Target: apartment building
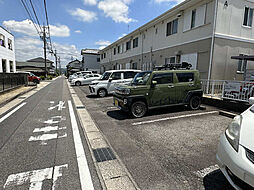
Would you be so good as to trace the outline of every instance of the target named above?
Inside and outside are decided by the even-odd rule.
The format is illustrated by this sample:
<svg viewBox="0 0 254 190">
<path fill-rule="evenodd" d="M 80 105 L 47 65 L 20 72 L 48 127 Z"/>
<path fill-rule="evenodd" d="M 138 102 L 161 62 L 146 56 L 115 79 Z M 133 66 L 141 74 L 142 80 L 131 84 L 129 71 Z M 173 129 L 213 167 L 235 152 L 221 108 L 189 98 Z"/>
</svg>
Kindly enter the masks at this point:
<svg viewBox="0 0 254 190">
<path fill-rule="evenodd" d="M 100 51 L 102 70 L 117 69 L 134 69 L 151 70 L 156 66 L 186 62 L 192 64 L 192 69 L 199 69 L 202 79 L 227 80 L 243 80 L 243 72 L 245 68 L 251 72 L 254 68 L 254 62 L 245 62 L 231 59 L 231 56 L 244 55 L 254 55 L 254 29 L 253 16 L 254 0 L 187 0 L 168 11 Z"/>
<path fill-rule="evenodd" d="M 4 72 L 5 73 L 16 72 L 15 54 L 14 43 L 14 36 L 9 32 L 7 30 L 0 26 L 0 73 Z"/>
<path fill-rule="evenodd" d="M 83 49 L 81 50 L 82 60 L 82 65 L 83 71 L 93 71 L 99 73 L 100 73 L 100 57 L 99 50 L 95 49 Z"/>
</svg>

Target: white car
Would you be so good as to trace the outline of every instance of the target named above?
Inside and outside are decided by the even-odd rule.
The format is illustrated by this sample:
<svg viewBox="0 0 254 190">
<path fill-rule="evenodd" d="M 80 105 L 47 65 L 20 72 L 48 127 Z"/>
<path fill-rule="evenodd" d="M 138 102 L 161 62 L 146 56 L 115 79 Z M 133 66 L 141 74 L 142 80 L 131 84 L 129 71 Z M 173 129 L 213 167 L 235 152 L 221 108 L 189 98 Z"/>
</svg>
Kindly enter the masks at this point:
<svg viewBox="0 0 254 190">
<path fill-rule="evenodd" d="M 115 91 L 115 87 L 117 84 L 130 83 L 133 79 L 137 73 L 142 72 L 139 70 L 133 70 L 129 69 L 131 70 L 114 70 L 106 71 L 99 80 L 94 81 L 89 85 L 90 95 L 97 95 L 101 97 L 105 97 L 106 95 L 111 94 Z"/>
<path fill-rule="evenodd" d="M 254 187 L 254 104 L 254 96 L 248 100 L 253 105 L 240 115 L 236 116 L 228 127 L 223 135 L 221 136 L 216 157 L 217 162 L 222 172 L 233 187 L 238 190 L 253 189 Z"/>
<path fill-rule="evenodd" d="M 71 82 L 73 78 L 74 79 L 80 77 L 83 75 L 83 76 L 88 74 L 92 74 L 92 71 L 80 71 L 75 73 L 71 75 L 70 74 L 68 81 Z"/>
<path fill-rule="evenodd" d="M 80 77 L 72 79 L 71 84 L 72 85 L 80 86 L 83 85 L 87 85 L 91 83 L 92 81 L 97 80 L 101 78 L 101 75 L 97 74 L 86 74 L 85 76 L 81 75 Z"/>
</svg>

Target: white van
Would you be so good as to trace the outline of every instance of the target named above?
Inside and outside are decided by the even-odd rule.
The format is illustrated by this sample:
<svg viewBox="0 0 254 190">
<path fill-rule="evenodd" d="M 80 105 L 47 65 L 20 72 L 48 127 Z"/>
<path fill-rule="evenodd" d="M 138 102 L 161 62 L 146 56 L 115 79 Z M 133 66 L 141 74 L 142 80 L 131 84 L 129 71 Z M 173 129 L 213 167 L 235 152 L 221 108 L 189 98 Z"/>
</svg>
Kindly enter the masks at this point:
<svg viewBox="0 0 254 190">
<path fill-rule="evenodd" d="M 101 79 L 94 81 L 89 85 L 90 95 L 97 95 L 100 97 L 104 97 L 109 94 L 112 94 L 115 90 L 115 85 L 118 84 L 127 83 L 131 82 L 137 73 L 141 72 L 141 70 L 109 70 L 111 71 L 107 71 L 102 75 Z"/>
</svg>

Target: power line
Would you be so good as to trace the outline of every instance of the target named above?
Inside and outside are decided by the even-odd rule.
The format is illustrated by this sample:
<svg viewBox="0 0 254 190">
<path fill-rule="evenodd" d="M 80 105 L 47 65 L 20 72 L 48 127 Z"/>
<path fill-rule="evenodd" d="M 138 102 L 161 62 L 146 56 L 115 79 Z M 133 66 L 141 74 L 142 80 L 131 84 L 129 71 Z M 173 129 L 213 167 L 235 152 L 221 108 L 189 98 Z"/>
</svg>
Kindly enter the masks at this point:
<svg viewBox="0 0 254 190">
<path fill-rule="evenodd" d="M 36 19 L 37 21 L 38 26 L 39 25 L 41 32 L 42 30 L 42 29 L 39 21 L 35 10 L 33 4 L 31 0 L 29 0 L 34 13 Z"/>
<path fill-rule="evenodd" d="M 51 49 L 53 51 L 52 47 L 52 43 L 50 33 L 50 28 L 48 18 L 47 8 L 46 4 L 46 0 L 44 0 L 44 4 L 46 19 L 46 21 L 48 28 L 49 37 Z"/>
<path fill-rule="evenodd" d="M 40 33 L 35 23 L 34 22 L 34 21 L 31 15 L 29 10 L 28 9 L 27 5 L 25 4 L 23 0 L 21 0 L 22 3 L 28 15 L 34 26 L 37 31 L 37 32 L 40 37 Z"/>
</svg>

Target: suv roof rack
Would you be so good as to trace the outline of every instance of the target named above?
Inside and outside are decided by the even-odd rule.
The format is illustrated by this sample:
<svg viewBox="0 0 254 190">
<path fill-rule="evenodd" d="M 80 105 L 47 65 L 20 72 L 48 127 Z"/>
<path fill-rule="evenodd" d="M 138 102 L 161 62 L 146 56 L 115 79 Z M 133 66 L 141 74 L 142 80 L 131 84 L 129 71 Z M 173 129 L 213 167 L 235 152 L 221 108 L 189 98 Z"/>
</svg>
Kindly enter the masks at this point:
<svg viewBox="0 0 254 190">
<path fill-rule="evenodd" d="M 155 68 L 153 69 L 158 70 L 190 70 L 190 69 L 192 66 L 193 65 L 186 62 L 181 62 L 183 63 L 173 63 L 175 64 L 171 63 L 160 66 L 155 66 Z"/>
</svg>

